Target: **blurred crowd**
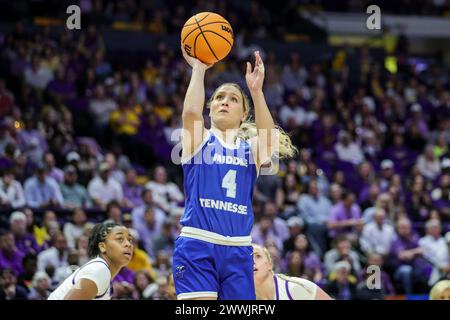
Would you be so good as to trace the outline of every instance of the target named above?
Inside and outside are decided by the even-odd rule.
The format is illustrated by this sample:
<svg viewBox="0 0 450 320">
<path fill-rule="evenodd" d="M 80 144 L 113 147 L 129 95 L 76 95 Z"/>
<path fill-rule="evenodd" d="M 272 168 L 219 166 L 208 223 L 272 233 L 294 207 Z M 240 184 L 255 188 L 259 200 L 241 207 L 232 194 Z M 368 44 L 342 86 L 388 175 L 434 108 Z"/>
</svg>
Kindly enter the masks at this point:
<svg viewBox="0 0 450 320">
<path fill-rule="evenodd" d="M 366 46 L 358 49 L 342 48 L 325 62 L 303 65 L 301 52 L 292 52 L 287 61 L 281 61 L 276 55 L 238 37 L 232 55 L 209 71 L 205 80 L 207 97 L 222 82 L 235 82 L 245 88 L 244 62 L 256 47 L 263 52 L 266 67 L 265 96 L 274 117 L 301 150 L 296 158 L 282 164 L 277 175 L 259 177 L 254 194 L 255 224 L 252 233 L 253 241 L 268 248 L 274 260 L 275 271 L 308 278 L 318 284 L 336 299 L 381 299 L 389 295 L 427 293 L 434 282 L 450 278 L 450 80 L 448 67 L 436 58 L 424 71 L 408 63 L 406 51 L 399 57 L 397 73 L 388 72 Z M 171 162 L 171 152 L 178 139 L 173 133 L 179 128 L 184 94 L 189 80 L 189 71 L 180 54 L 161 42 L 140 68 L 114 63 L 114 53 L 106 51 L 103 36 L 91 25 L 79 34 L 41 29 L 28 33 L 20 23 L 1 42 L 0 65 L 0 299 L 43 299 L 76 267 L 87 261 L 87 238 L 94 223 L 110 219 L 129 226 L 138 242 L 132 262 L 114 280 L 114 299 L 172 299 L 170 278 L 173 243 L 179 233 L 184 201 L 180 167 Z M 379 268 L 381 284 L 370 291 L 366 284 L 373 272 L 367 268 L 374 265 Z M 350 53 L 358 58 L 350 61 Z"/>
</svg>

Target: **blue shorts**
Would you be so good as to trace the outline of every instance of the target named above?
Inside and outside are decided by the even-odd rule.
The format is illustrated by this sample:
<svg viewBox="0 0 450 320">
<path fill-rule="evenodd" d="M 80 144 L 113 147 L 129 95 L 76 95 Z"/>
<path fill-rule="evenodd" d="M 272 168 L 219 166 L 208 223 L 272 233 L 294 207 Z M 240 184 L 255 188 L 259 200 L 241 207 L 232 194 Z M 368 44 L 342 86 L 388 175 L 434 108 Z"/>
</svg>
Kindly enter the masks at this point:
<svg viewBox="0 0 450 320">
<path fill-rule="evenodd" d="M 253 246 L 231 246 L 219 245 L 200 240 L 180 236 L 176 239 L 173 257 L 173 275 L 176 292 L 178 299 L 182 299 L 208 297 L 216 297 L 220 300 L 256 300 L 255 292 L 253 268 Z"/>
</svg>

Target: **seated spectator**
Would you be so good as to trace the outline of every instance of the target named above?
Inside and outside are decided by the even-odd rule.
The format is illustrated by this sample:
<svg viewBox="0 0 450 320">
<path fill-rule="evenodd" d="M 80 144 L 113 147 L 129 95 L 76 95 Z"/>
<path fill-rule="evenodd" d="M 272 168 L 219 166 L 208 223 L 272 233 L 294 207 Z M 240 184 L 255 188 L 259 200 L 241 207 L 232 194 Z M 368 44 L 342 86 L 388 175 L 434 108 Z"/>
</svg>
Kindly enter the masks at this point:
<svg viewBox="0 0 450 320">
<path fill-rule="evenodd" d="M 408 218 L 400 218 L 397 222 L 396 229 L 397 235 L 397 239 L 392 243 L 389 258 L 390 267 L 394 269 L 394 280 L 400 283 L 404 293 L 411 294 L 415 292 L 414 288 L 415 283 L 418 282 L 422 285 L 424 285 L 424 279 L 428 279 L 431 269 L 430 264 L 423 259 L 423 248 L 420 247 L 418 243 L 418 237 L 412 232 L 411 223 Z"/>
<path fill-rule="evenodd" d="M 136 273 L 136 281 L 139 273 L 144 273 L 149 276 L 151 281 L 156 278 L 156 273 L 153 268 L 150 257 L 145 251 L 139 248 L 138 244 L 140 239 L 139 234 L 135 229 L 129 229 L 131 234 L 133 238 L 134 246 L 133 256 L 130 262 L 127 267 L 131 270 Z"/>
<path fill-rule="evenodd" d="M 252 241 L 257 244 L 262 246 L 266 246 L 266 241 L 271 240 L 275 243 L 278 250 L 281 251 L 283 243 L 276 232 L 274 226 L 274 222 L 272 217 L 268 215 L 263 215 L 257 223 L 253 227 L 251 233 Z"/>
<path fill-rule="evenodd" d="M 384 299 L 385 296 L 394 295 L 395 293 L 395 289 L 391 281 L 390 277 L 383 269 L 383 265 L 384 263 L 383 258 L 380 254 L 372 253 L 368 255 L 366 267 L 360 272 L 358 278 L 361 280 L 357 287 L 357 298 L 363 300 Z"/>
<path fill-rule="evenodd" d="M 53 178 L 57 183 L 61 183 L 63 181 L 64 175 L 63 171 L 55 166 L 55 160 L 54 155 L 50 152 L 46 152 L 43 156 L 43 162 L 46 168 L 47 174 L 47 176 Z"/>
<path fill-rule="evenodd" d="M 142 197 L 141 197 L 144 187 L 137 183 L 137 174 L 135 169 L 130 168 L 126 172 L 126 176 L 124 184 L 122 186 L 124 198 L 124 206 L 128 208 L 134 208 L 139 206 L 143 204 Z"/>
<path fill-rule="evenodd" d="M 171 206 L 176 206 L 180 202 L 184 201 L 184 195 L 176 184 L 167 180 L 167 176 L 166 169 L 162 166 L 157 166 L 154 171 L 154 180 L 147 183 L 145 186 L 147 189 L 151 189 L 153 194 L 155 204 L 167 213 L 170 212 Z"/>
<path fill-rule="evenodd" d="M 119 202 L 114 200 L 112 200 L 107 204 L 106 209 L 106 216 L 108 220 L 113 221 L 118 224 L 122 224 L 123 222 L 123 218 L 122 207 L 121 207 Z"/>
<path fill-rule="evenodd" d="M 428 283 L 430 285 L 432 285 L 438 281 L 441 277 L 441 276 L 450 272 L 450 253 L 445 238 L 441 235 L 442 227 L 440 221 L 436 219 L 432 219 L 426 222 L 426 234 L 424 237 L 420 238 L 418 242 L 421 249 L 423 249 L 423 255 L 427 260 L 431 262 L 433 266 L 433 270 Z"/>
<path fill-rule="evenodd" d="M 15 240 L 15 247 L 25 255 L 30 253 L 37 254 L 41 251 L 33 235 L 27 232 L 26 223 L 26 217 L 24 213 L 19 211 L 14 211 L 10 216 L 9 220 L 10 226 L 10 230 L 14 236 Z"/>
<path fill-rule="evenodd" d="M 107 205 L 110 201 L 115 200 L 121 203 L 123 199 L 122 187 L 117 181 L 110 176 L 110 165 L 104 161 L 100 166 L 99 171 L 99 175 L 94 178 L 89 182 L 88 189 L 89 194 L 93 201 L 95 206 L 105 211 Z"/>
<path fill-rule="evenodd" d="M 64 168 L 64 181 L 60 184 L 60 188 L 64 201 L 64 208 L 71 209 L 79 207 L 85 208 L 89 208 L 92 206 L 92 202 L 86 189 L 86 188 L 77 182 L 78 175 L 76 169 L 73 165 L 69 165 Z"/>
<path fill-rule="evenodd" d="M 373 221 L 367 224 L 363 228 L 362 233 L 359 241 L 361 248 L 365 253 L 367 255 L 374 253 L 377 253 L 383 256 L 385 256 L 389 253 L 392 243 L 395 239 L 395 231 L 391 224 L 386 221 L 386 214 L 384 209 L 380 208 L 376 209 L 374 214 Z"/>
<path fill-rule="evenodd" d="M 123 171 L 119 168 L 117 164 L 117 160 L 115 154 L 111 152 L 107 152 L 109 153 L 106 153 L 104 158 L 104 162 L 108 164 L 110 169 L 110 176 L 122 185 L 125 181 L 125 175 Z"/>
<path fill-rule="evenodd" d="M 300 198 L 301 194 L 296 175 L 291 173 L 287 173 L 284 179 L 283 190 L 283 201 L 282 199 L 283 208 L 282 206 L 283 211 L 282 216 L 286 219 L 299 213 L 297 208 L 297 204 Z"/>
<path fill-rule="evenodd" d="M 450 174 L 446 175 L 442 175 L 439 181 L 437 188 L 433 189 L 431 193 L 431 200 L 434 208 L 438 209 L 442 214 L 442 219 L 445 221 L 450 221 Z"/>
<path fill-rule="evenodd" d="M 44 90 L 49 82 L 53 80 L 54 76 L 53 72 L 42 63 L 41 57 L 36 53 L 31 60 L 31 66 L 27 67 L 24 74 L 25 78 L 25 82 L 33 88 L 35 89 Z"/>
<path fill-rule="evenodd" d="M 268 201 L 264 204 L 263 210 L 263 214 L 268 216 L 272 218 L 273 222 L 273 227 L 275 232 L 280 240 L 284 242 L 284 241 L 288 239 L 289 235 L 289 232 L 287 224 L 285 220 L 279 217 L 279 215 L 276 204 L 274 202 Z"/>
<path fill-rule="evenodd" d="M 17 282 L 18 284 L 24 288 L 29 292 L 32 286 L 32 280 L 34 275 L 37 271 L 37 256 L 31 253 L 24 256 L 22 261 L 23 271 L 19 276 Z"/>
<path fill-rule="evenodd" d="M 297 205 L 300 212 L 300 215 L 306 223 L 306 233 L 314 244 L 314 249 L 319 250 L 317 254 L 321 255 L 328 249 L 327 238 L 327 228 L 326 223 L 329 217 L 332 206 L 331 201 L 320 192 L 316 180 L 311 180 L 308 184 L 307 189 L 308 193 L 301 195 Z"/>
<path fill-rule="evenodd" d="M 139 234 L 139 238 L 142 239 L 145 251 L 149 254 L 149 256 L 153 258 L 155 253 L 153 249 L 154 247 L 154 242 L 156 237 L 161 234 L 161 231 L 165 217 L 158 214 L 156 210 L 152 207 L 147 207 L 144 212 L 143 221 L 144 223 L 135 226 L 135 227 Z"/>
<path fill-rule="evenodd" d="M 361 218 L 361 212 L 359 206 L 355 201 L 355 197 L 353 193 L 349 192 L 344 192 L 341 201 L 337 204 L 332 207 L 329 215 L 327 221 L 327 226 L 329 233 L 330 238 L 334 239 L 338 235 L 344 234 L 348 236 L 350 240 L 354 243 L 356 242 L 365 222 Z"/>
<path fill-rule="evenodd" d="M 413 221 L 420 222 L 425 222 L 429 217 L 432 205 L 432 202 L 429 194 L 426 189 L 426 185 L 425 180 L 421 175 L 414 176 L 414 178 L 410 189 L 406 195 L 405 204 L 409 216 Z"/>
<path fill-rule="evenodd" d="M 166 218 L 163 223 L 161 227 L 161 231 L 159 235 L 158 235 L 154 238 L 153 251 L 155 252 L 164 251 L 172 255 L 173 253 L 175 239 L 172 234 L 172 219 L 168 218 Z"/>
<path fill-rule="evenodd" d="M 340 131 L 338 135 L 338 141 L 335 146 L 335 147 L 339 160 L 349 162 L 356 164 L 360 163 L 364 160 L 364 156 L 361 149 L 358 144 L 352 141 L 349 133 L 345 131 Z"/>
<path fill-rule="evenodd" d="M 93 177 L 97 169 L 97 163 L 96 152 L 93 146 L 86 141 L 81 141 L 79 147 L 79 153 L 78 160 L 76 160 L 76 154 L 72 154 L 72 158 L 71 164 L 76 166 L 78 170 L 79 180 L 83 186 L 87 186 Z"/>
<path fill-rule="evenodd" d="M 303 234 L 299 234 L 295 240 L 293 251 L 299 252 L 304 263 L 305 269 L 305 273 L 311 272 L 312 280 L 310 280 L 318 284 L 322 281 L 325 270 L 321 262 L 319 257 L 316 253 L 311 250 L 307 237 Z"/>
<path fill-rule="evenodd" d="M 167 278 L 169 274 L 170 274 L 172 269 L 171 260 L 169 253 L 164 250 L 159 250 L 161 251 L 156 252 L 155 257 L 156 255 L 155 264 L 154 262 L 155 270 L 156 272 L 158 277 L 163 277 Z"/>
<path fill-rule="evenodd" d="M 13 269 L 9 268 L 4 268 L 0 267 L 0 301 L 5 300 L 27 300 L 27 290 L 23 287 L 17 283 L 17 277 Z"/>
<path fill-rule="evenodd" d="M 334 269 L 334 265 L 339 261 L 345 260 L 349 262 L 351 267 L 350 272 L 356 274 L 361 270 L 361 266 L 359 257 L 356 251 L 353 250 L 350 240 L 344 235 L 339 235 L 335 240 L 335 247 L 324 254 L 324 263 L 328 273 L 331 273 Z"/>
<path fill-rule="evenodd" d="M 47 172 L 45 167 L 42 163 L 38 164 L 38 165 L 34 176 L 27 179 L 25 183 L 24 188 L 25 197 L 27 201 L 27 205 L 32 208 L 38 208 L 42 209 L 49 208 L 57 208 L 62 206 L 64 201 L 59 187 L 56 181 L 52 178 L 47 176 Z"/>
<path fill-rule="evenodd" d="M 276 175 L 259 175 L 256 182 L 254 193 L 254 197 L 257 202 L 261 202 L 272 201 L 278 204 L 280 204 L 279 198 L 281 198 L 282 190 L 282 183 L 280 178 Z"/>
<path fill-rule="evenodd" d="M 356 283 L 355 279 L 351 276 L 350 272 L 351 268 L 350 263 L 346 261 L 339 261 L 332 265 L 334 275 L 333 279 L 330 279 L 326 285 L 324 291 L 328 293 L 332 297 L 337 300 L 350 300 L 354 299 L 356 292 Z"/>
<path fill-rule="evenodd" d="M 72 213 L 72 221 L 65 222 L 63 229 L 63 233 L 67 241 L 68 247 L 72 249 L 75 248 L 77 239 L 85 232 L 85 226 L 87 221 L 87 217 L 85 211 L 81 208 L 75 208 Z"/>
<path fill-rule="evenodd" d="M 0 179 L 0 208 L 10 209 L 9 208 L 15 209 L 20 208 L 26 205 L 26 201 L 23 189 L 21 184 L 15 179 L 13 170 L 6 170 Z"/>
<path fill-rule="evenodd" d="M 32 284 L 32 289 L 31 287 L 30 292 L 28 295 L 28 299 L 31 300 L 47 300 L 47 299 L 50 294 L 51 293 L 50 288 L 51 281 L 49 277 L 45 272 L 39 271 L 38 270 L 33 277 Z"/>
<path fill-rule="evenodd" d="M 42 271 L 47 273 L 53 281 L 54 279 L 56 269 L 60 267 L 68 267 L 68 260 L 67 262 L 68 254 L 67 241 L 62 233 L 58 231 L 52 238 L 52 245 L 50 248 L 43 251 L 38 255 L 38 271 Z"/>
<path fill-rule="evenodd" d="M 425 149 L 424 153 L 419 156 L 417 160 L 417 166 L 421 174 L 428 180 L 432 181 L 440 174 L 441 170 L 439 158 L 435 157 L 432 145 L 427 145 Z"/>
<path fill-rule="evenodd" d="M 3 230 L 4 231 L 0 231 L 0 269 L 11 269 L 14 273 L 16 277 L 23 272 L 22 260 L 25 254 L 18 250 L 15 245 L 14 236 L 12 232 Z"/>
<path fill-rule="evenodd" d="M 380 175 L 381 175 L 379 184 L 382 192 L 388 191 L 387 190 L 390 184 L 390 182 L 395 173 L 394 164 L 392 160 L 388 159 L 384 159 L 381 163 L 380 166 L 381 170 Z"/>
<path fill-rule="evenodd" d="M 50 210 L 46 210 L 43 215 L 41 224 L 40 228 L 37 224 L 34 225 L 33 230 L 33 234 L 39 246 L 43 246 L 44 243 L 51 240 L 50 235 L 49 236 L 50 224 L 54 222 L 58 224 L 55 212 Z"/>
<path fill-rule="evenodd" d="M 144 271 L 137 271 L 135 275 L 135 280 L 134 285 L 138 294 L 136 299 L 142 300 L 146 300 L 150 298 L 152 296 L 153 292 L 157 290 L 156 286 L 157 286 L 154 282 L 154 278 L 149 275 L 148 272 Z M 152 288 L 155 287 L 155 289 Z"/>
</svg>

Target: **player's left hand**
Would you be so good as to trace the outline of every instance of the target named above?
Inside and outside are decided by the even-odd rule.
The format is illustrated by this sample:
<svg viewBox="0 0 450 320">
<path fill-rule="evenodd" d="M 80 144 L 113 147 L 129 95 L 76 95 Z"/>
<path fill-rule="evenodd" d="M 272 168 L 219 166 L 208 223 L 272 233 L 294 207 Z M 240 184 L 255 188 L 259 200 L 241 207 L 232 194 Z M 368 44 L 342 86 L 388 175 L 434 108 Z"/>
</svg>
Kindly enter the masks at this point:
<svg viewBox="0 0 450 320">
<path fill-rule="evenodd" d="M 254 91 L 262 90 L 265 72 L 265 70 L 263 62 L 261 57 L 259 53 L 259 51 L 255 51 L 255 66 L 252 72 L 252 66 L 250 62 L 247 62 L 246 78 L 246 82 L 248 87 L 251 92 Z"/>
</svg>

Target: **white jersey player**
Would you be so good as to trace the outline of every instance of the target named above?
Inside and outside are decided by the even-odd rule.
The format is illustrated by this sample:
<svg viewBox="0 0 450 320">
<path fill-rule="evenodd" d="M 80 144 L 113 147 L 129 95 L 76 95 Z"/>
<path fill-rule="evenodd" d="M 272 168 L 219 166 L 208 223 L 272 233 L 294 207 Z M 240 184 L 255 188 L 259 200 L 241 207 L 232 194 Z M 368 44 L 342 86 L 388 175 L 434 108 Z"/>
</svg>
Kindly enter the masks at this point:
<svg viewBox="0 0 450 320">
<path fill-rule="evenodd" d="M 306 279 L 295 277 L 291 277 L 281 274 L 274 274 L 273 270 L 272 259 L 267 249 L 258 245 L 253 245 L 255 291 L 258 300 L 333 300 L 323 290 L 314 283 Z"/>
<path fill-rule="evenodd" d="M 89 243 L 88 252 L 91 260 L 79 268 L 61 283 L 49 297 L 48 300 L 107 300 L 111 299 L 112 293 L 112 287 L 111 282 L 120 270 L 129 263 L 132 257 L 133 249 L 132 239 L 127 228 L 118 224 L 111 222 L 98 224 L 94 227 L 89 238 Z"/>
</svg>

